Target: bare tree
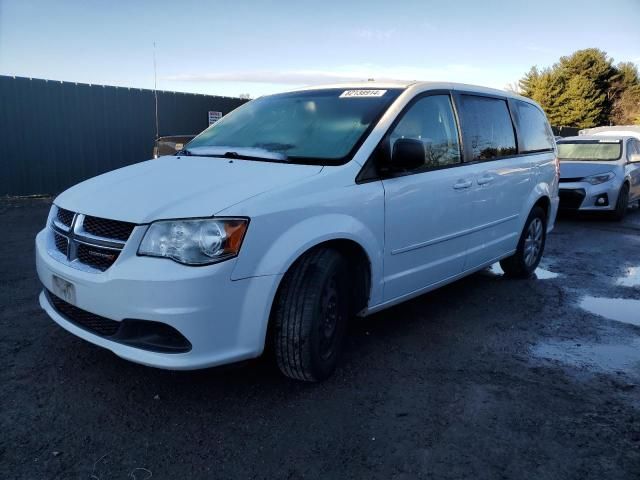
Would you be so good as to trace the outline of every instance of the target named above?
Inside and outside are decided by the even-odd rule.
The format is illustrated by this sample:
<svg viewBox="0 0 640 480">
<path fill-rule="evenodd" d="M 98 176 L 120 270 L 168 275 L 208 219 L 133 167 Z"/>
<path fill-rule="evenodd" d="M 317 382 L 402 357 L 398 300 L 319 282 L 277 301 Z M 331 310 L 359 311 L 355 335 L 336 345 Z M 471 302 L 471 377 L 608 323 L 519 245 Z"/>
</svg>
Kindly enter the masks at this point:
<svg viewBox="0 0 640 480">
<path fill-rule="evenodd" d="M 515 81 L 517 82 L 512 82 L 506 85 L 504 88 L 506 91 L 521 95 L 522 91 L 520 87 L 519 82 Z"/>
</svg>

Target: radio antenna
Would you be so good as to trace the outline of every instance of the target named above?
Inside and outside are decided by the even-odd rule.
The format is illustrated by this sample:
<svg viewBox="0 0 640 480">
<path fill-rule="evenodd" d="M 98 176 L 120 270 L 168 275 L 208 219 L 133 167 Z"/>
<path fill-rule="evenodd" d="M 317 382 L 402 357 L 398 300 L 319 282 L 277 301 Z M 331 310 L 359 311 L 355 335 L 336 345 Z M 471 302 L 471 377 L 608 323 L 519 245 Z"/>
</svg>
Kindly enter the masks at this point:
<svg viewBox="0 0 640 480">
<path fill-rule="evenodd" d="M 159 131 L 158 108 L 157 84 L 157 73 L 156 50 L 156 43 L 154 40 L 153 45 L 153 54 L 154 76 L 154 92 L 155 108 L 155 112 L 156 142 L 159 137 Z"/>
</svg>

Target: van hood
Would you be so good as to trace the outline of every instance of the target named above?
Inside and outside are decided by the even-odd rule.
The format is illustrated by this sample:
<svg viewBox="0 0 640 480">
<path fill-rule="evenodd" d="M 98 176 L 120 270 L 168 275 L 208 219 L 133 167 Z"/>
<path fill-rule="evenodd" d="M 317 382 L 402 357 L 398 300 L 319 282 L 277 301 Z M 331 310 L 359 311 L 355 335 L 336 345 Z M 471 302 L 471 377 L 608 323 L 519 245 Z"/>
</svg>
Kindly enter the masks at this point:
<svg viewBox="0 0 640 480">
<path fill-rule="evenodd" d="M 584 161 L 560 161 L 560 178 L 582 178 L 605 173 L 616 170 L 618 169 L 619 165 L 616 161 L 606 162 Z"/>
<path fill-rule="evenodd" d="M 222 210 L 249 198 L 316 174 L 322 170 L 322 166 L 301 165 L 271 162 L 204 157 L 183 157 L 167 156 L 121 168 L 87 180 L 70 188 L 57 197 L 54 203 L 62 208 L 89 215 L 141 224 L 161 219 L 211 216 Z"/>
</svg>

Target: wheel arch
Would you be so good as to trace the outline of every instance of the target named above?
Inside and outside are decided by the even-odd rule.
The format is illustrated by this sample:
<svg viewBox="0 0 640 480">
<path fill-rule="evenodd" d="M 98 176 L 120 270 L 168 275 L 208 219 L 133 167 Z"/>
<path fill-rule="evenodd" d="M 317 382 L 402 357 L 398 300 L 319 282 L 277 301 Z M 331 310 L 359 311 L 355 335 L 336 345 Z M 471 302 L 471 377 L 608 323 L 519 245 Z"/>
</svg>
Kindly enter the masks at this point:
<svg viewBox="0 0 640 480">
<path fill-rule="evenodd" d="M 538 206 L 542 208 L 545 213 L 546 218 L 548 222 L 551 212 L 551 202 L 550 198 L 546 195 L 542 195 L 544 196 L 539 197 L 533 205 L 531 209 L 532 209 Z"/>
<path fill-rule="evenodd" d="M 273 314 L 285 278 L 302 258 L 314 251 L 323 248 L 330 248 L 339 251 L 344 257 L 348 264 L 348 270 L 356 273 L 355 277 L 357 281 L 350 282 L 352 289 L 350 293 L 355 300 L 351 312 L 354 316 L 367 308 L 371 296 L 372 280 L 372 264 L 369 255 L 363 246 L 353 239 L 340 237 L 321 241 L 310 246 L 299 254 L 288 266 L 285 272 L 280 277 L 271 301 L 264 339 L 264 351 L 270 351 L 274 331 Z"/>
<path fill-rule="evenodd" d="M 547 220 L 547 227 L 553 220 L 553 205 L 552 198 L 557 195 L 552 195 L 552 191 L 549 184 L 545 182 L 540 182 L 531 191 L 527 200 L 523 205 L 520 216 L 520 230 L 522 230 L 530 213 L 535 206 L 540 206 L 545 212 Z"/>
<path fill-rule="evenodd" d="M 258 235 L 246 251 L 241 255 L 232 275 L 232 280 L 267 275 L 284 275 L 299 258 L 312 249 L 324 245 L 333 245 L 348 256 L 353 253 L 358 260 L 366 258 L 368 266 L 366 270 L 369 281 L 369 297 L 373 302 L 382 296 L 382 288 L 383 236 L 384 223 L 369 226 L 350 215 L 332 213 L 305 218 L 293 224 L 288 228 L 265 240 L 262 235 Z M 272 229 L 263 235 L 268 236 Z"/>
<path fill-rule="evenodd" d="M 371 294 L 372 263 L 370 258 L 363 246 L 351 239 L 341 238 L 325 241 L 312 248 L 331 248 L 340 252 L 346 260 L 350 272 L 353 272 L 353 289 L 352 294 L 354 299 L 353 314 L 356 315 L 367 308 Z M 304 256 L 309 250 L 303 254 Z"/>
<path fill-rule="evenodd" d="M 354 315 L 367 308 L 371 294 L 372 276 L 372 264 L 371 259 L 365 248 L 358 242 L 351 238 L 341 237 L 337 237 L 320 241 L 309 246 L 303 251 L 298 254 L 296 258 L 290 261 L 278 284 L 274 298 L 277 298 L 282 282 L 285 277 L 304 256 L 317 249 L 326 248 L 330 248 L 336 250 L 342 254 L 348 265 L 349 271 L 354 273 L 352 285 L 354 289 L 352 293 L 355 299 L 354 306 Z"/>
<path fill-rule="evenodd" d="M 269 297 L 270 303 L 267 307 L 262 333 L 263 346 L 268 346 L 271 313 L 285 276 L 299 259 L 313 249 L 325 247 L 332 247 L 342 252 L 350 263 L 351 271 L 361 272 L 358 294 L 358 311 L 365 309 L 370 304 L 374 304 L 382 299 L 383 281 L 383 222 L 368 224 L 351 215 L 331 212 L 299 219 L 284 230 L 278 231 L 272 227 L 273 221 L 252 220 L 253 226 L 258 227 L 247 245 L 243 245 L 243 251 L 239 257 L 232 273 L 232 280 L 239 280 L 263 276 L 273 276 L 274 282 Z"/>
</svg>

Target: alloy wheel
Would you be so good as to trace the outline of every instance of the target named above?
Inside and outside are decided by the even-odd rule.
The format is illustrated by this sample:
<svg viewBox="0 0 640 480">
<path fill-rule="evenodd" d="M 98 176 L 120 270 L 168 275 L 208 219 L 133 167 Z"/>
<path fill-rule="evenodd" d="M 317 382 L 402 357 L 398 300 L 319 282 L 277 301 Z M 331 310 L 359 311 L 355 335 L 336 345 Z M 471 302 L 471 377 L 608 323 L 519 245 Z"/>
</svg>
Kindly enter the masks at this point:
<svg viewBox="0 0 640 480">
<path fill-rule="evenodd" d="M 544 228 L 542 220 L 539 218 L 534 218 L 528 227 L 527 234 L 524 245 L 524 256 L 525 264 L 529 267 L 535 264 L 542 250 Z"/>
</svg>

